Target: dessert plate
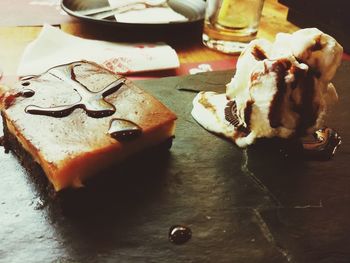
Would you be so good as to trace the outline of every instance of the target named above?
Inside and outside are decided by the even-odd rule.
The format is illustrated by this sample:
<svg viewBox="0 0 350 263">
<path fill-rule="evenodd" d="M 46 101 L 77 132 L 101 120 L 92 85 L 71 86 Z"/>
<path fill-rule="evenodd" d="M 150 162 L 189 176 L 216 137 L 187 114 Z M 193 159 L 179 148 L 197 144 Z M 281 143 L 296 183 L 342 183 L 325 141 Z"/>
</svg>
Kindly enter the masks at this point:
<svg viewBox="0 0 350 263">
<path fill-rule="evenodd" d="M 203 90 L 223 92 L 232 75 L 232 71 L 200 73 L 195 75 L 138 81 L 137 85 L 154 95 L 178 115 L 176 134 L 172 148 L 168 152 L 147 153 L 103 174 L 95 181 L 78 191 L 69 193 L 62 205 L 42 199 L 36 183 L 37 178 L 29 177 L 12 153 L 6 154 L 0 147 L 0 262 L 206 262 L 257 262 L 266 263 L 311 262 L 350 262 L 349 240 L 350 226 L 350 186 L 349 165 L 350 141 L 349 80 L 350 62 L 344 62 L 337 72 L 334 82 L 341 100 L 332 108 L 327 125 L 337 130 L 343 139 L 343 144 L 331 161 L 306 161 L 302 159 L 288 157 L 283 151 L 269 143 L 243 149 L 208 132 L 194 122 L 190 114 L 195 93 L 188 90 Z M 178 224 L 188 226 L 192 231 L 192 239 L 181 245 L 174 244 L 168 236 Z"/>
<path fill-rule="evenodd" d="M 148 0 L 132 1 L 118 9 L 108 10 L 110 5 L 113 1 L 103 0 L 99 1 L 93 0 L 63 0 L 61 4 L 62 9 L 70 15 L 79 19 L 86 21 L 117 26 L 132 26 L 139 27 L 146 26 L 151 27 L 175 25 L 191 23 L 202 20 L 204 17 L 206 2 L 202 0 L 190 0 L 186 1 L 178 0 Z M 114 14 L 122 15 L 122 17 L 117 21 Z M 151 17 L 147 19 L 143 17 L 145 14 Z M 170 6 L 170 9 L 158 7 Z M 176 19 L 176 16 L 184 17 L 182 19 Z M 148 11 L 154 11 L 154 12 L 141 13 L 141 12 Z M 154 10 L 157 8 L 149 8 L 151 7 L 157 7 L 158 10 Z M 141 15 L 137 15 L 139 10 Z M 106 17 L 106 13 L 111 15 Z M 152 16 L 155 20 L 152 20 Z"/>
</svg>

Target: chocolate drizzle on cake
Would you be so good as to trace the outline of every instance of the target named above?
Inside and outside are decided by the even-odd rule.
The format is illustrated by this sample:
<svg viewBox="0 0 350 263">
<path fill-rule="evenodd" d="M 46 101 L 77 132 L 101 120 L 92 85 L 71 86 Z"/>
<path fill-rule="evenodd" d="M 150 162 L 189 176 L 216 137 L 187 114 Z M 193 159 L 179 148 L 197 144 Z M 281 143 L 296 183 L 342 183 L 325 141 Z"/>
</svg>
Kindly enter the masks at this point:
<svg viewBox="0 0 350 263">
<path fill-rule="evenodd" d="M 26 89 L 22 90 L 20 93 L 19 91 L 19 96 L 21 96 L 27 98 L 31 97 L 35 95 L 35 92 L 33 90 L 29 89 Z"/>
<path fill-rule="evenodd" d="M 27 98 L 31 97 L 36 93 L 33 90 L 29 89 L 23 89 L 23 90 L 18 92 L 14 94 L 11 94 L 5 97 L 4 101 L 4 105 L 5 109 L 7 109 L 15 102 L 16 98 L 20 97 L 24 97 Z"/>
<path fill-rule="evenodd" d="M 110 122 L 110 126 L 108 132 L 109 135 L 113 138 L 119 141 L 128 141 L 133 139 L 141 135 L 142 133 L 142 128 L 136 124 L 131 121 L 123 119 L 112 119 Z"/>
<path fill-rule="evenodd" d="M 45 108 L 34 105 L 30 105 L 25 108 L 26 113 L 37 115 L 43 115 L 58 118 L 66 117 L 72 113 L 77 108 L 83 109 L 89 117 L 96 118 L 101 118 L 110 116 L 114 114 L 116 110 L 115 106 L 104 99 L 119 90 L 125 84 L 125 79 L 121 78 L 111 83 L 100 91 L 96 92 L 92 92 L 82 83 L 78 79 L 75 72 L 75 68 L 81 66 L 83 63 L 78 62 L 52 68 L 47 71 L 48 74 L 70 85 L 73 90 L 79 94 L 80 100 L 73 104 L 50 107 Z M 124 141 L 131 140 L 142 134 L 142 128 L 131 121 L 123 119 L 114 118 L 110 122 L 108 133 L 111 137 L 119 141 Z M 33 90 L 25 89 L 15 96 L 32 97 L 35 93 Z M 29 76 L 21 79 L 23 81 L 21 86 L 30 86 L 30 80 L 39 76 Z"/>
<path fill-rule="evenodd" d="M 24 76 L 20 78 L 21 81 L 25 81 L 38 77 L 37 75 L 27 75 L 29 76 Z"/>
<path fill-rule="evenodd" d="M 61 80 L 70 84 L 74 91 L 78 93 L 80 97 L 80 100 L 73 104 L 69 105 L 65 105 L 45 108 L 33 105 L 27 106 L 25 110 L 28 113 L 38 115 L 44 115 L 54 117 L 65 117 L 71 114 L 75 109 L 80 108 L 84 110 L 89 117 L 100 118 L 110 116 L 115 113 L 115 109 L 114 105 L 106 101 L 105 97 L 115 92 L 122 87 L 125 81 L 124 79 L 119 79 L 113 82 L 106 87 L 102 90 L 98 92 L 94 92 L 90 91 L 87 87 L 77 80 L 74 70 L 74 68 L 79 66 L 82 64 L 71 64 L 64 67 L 59 67 L 53 68 L 47 72 L 57 78 Z"/>
<path fill-rule="evenodd" d="M 308 140 L 304 138 L 302 141 L 304 152 L 307 157 L 321 159 L 330 159 L 335 153 L 337 149 L 341 144 L 341 138 L 337 132 L 330 128 L 326 127 L 316 131 L 311 139 Z"/>
<path fill-rule="evenodd" d="M 30 84 L 30 82 L 28 81 L 24 81 L 22 84 L 22 86 L 29 86 Z"/>
</svg>

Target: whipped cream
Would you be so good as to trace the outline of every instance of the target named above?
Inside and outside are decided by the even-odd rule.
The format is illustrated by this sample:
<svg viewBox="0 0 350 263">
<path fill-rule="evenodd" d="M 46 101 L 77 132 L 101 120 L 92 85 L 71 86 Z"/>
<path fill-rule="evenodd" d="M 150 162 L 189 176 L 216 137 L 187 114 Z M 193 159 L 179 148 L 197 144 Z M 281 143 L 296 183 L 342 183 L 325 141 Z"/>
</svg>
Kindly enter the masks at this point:
<svg viewBox="0 0 350 263">
<path fill-rule="evenodd" d="M 237 62 L 237 70 L 230 83 L 226 84 L 226 93 L 222 94 L 211 92 L 201 92 L 194 98 L 192 115 L 196 121 L 206 129 L 231 139 L 240 147 L 245 147 L 255 142 L 257 138 L 267 138 L 276 137 L 287 138 L 295 136 L 303 136 L 313 132 L 320 127 L 328 106 L 337 100 L 338 96 L 334 85 L 330 82 L 341 62 L 343 48 L 335 39 L 315 28 L 306 28 L 291 34 L 281 33 L 277 34 L 276 39 L 273 43 L 262 39 L 252 41 L 241 54 Z"/>
</svg>

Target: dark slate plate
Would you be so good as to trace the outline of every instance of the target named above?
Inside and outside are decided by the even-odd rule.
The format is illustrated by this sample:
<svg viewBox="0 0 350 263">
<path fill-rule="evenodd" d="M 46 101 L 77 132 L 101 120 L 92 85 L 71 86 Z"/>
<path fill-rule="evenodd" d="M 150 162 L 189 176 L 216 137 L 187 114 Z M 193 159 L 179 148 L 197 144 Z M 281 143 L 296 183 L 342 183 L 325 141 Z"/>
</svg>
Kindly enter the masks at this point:
<svg viewBox="0 0 350 263">
<path fill-rule="evenodd" d="M 232 72 L 215 72 L 191 76 L 139 81 L 140 85 L 160 99 L 178 114 L 176 137 L 170 152 L 159 152 L 142 154 L 89 183 L 87 187 L 76 192 L 67 192 L 55 200 L 48 200 L 11 154 L 0 153 L 1 182 L 0 187 L 0 262 L 222 262 L 349 262 L 350 203 L 350 183 L 349 168 L 350 144 L 349 123 L 350 85 L 348 81 L 350 63 L 343 63 L 334 81 L 341 99 L 330 114 L 327 124 L 342 134 L 343 144 L 331 161 L 307 161 L 300 158 L 287 157 L 274 147 L 268 147 L 264 144 L 241 150 L 231 143 L 204 130 L 195 123 L 190 114 L 192 100 L 196 93 L 185 91 L 194 89 L 223 91 L 224 85 L 231 78 Z M 192 228 L 192 237 L 186 244 L 176 245 L 168 241 L 169 226 L 182 223 Z"/>
</svg>

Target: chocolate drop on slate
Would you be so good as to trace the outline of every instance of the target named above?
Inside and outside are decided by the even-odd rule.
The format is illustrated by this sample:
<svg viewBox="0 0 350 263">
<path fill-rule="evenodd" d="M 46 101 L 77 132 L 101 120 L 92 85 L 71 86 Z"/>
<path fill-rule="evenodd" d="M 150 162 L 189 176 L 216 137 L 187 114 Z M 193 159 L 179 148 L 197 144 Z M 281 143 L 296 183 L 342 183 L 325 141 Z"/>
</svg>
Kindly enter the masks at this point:
<svg viewBox="0 0 350 263">
<path fill-rule="evenodd" d="M 182 225 L 174 225 L 170 227 L 168 237 L 171 242 L 179 245 L 184 243 L 191 239 L 192 235 L 192 232 L 190 228 Z"/>
<path fill-rule="evenodd" d="M 341 138 L 337 132 L 330 128 L 326 127 L 316 131 L 311 139 L 307 140 L 307 139 L 302 140 L 303 149 L 306 156 L 313 159 L 330 159 L 335 153 L 338 147 L 341 143 Z"/>
</svg>

